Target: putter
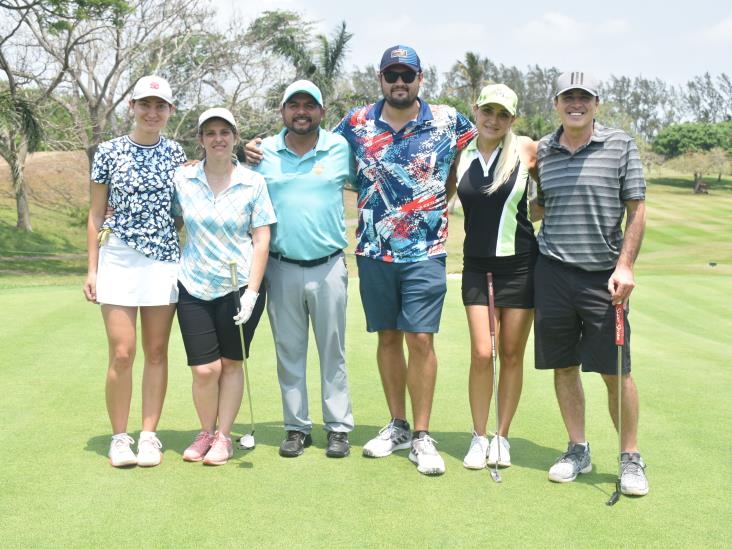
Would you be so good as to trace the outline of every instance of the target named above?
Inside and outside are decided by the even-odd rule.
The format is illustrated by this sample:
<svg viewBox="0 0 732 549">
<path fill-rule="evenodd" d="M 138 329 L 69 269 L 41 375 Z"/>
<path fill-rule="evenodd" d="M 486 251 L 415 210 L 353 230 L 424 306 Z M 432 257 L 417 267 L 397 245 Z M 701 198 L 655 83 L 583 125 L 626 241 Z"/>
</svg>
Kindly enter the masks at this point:
<svg viewBox="0 0 732 549">
<path fill-rule="evenodd" d="M 606 504 L 611 507 L 619 500 L 621 493 L 620 487 L 622 471 L 622 440 L 621 436 L 622 430 L 622 353 L 624 342 L 624 316 L 623 303 L 615 304 L 615 343 L 617 347 L 617 376 L 618 380 L 617 393 L 617 421 L 618 443 L 618 475 L 615 484 L 615 490 Z"/>
<path fill-rule="evenodd" d="M 243 359 L 243 367 L 248 401 L 250 413 L 251 432 L 240 437 L 238 444 L 239 449 L 249 450 L 253 449 L 256 445 L 254 437 L 255 428 L 251 393 L 248 373 L 246 353 L 246 348 L 243 335 L 242 326 L 236 326 L 237 330 L 239 334 Z M 233 294 L 237 313 L 241 310 L 241 303 L 238 288 L 237 265 L 235 261 L 229 261 L 230 278 L 233 290 Z"/>
<path fill-rule="evenodd" d="M 489 322 L 492 351 L 493 383 L 493 395 L 495 406 L 496 425 L 495 436 L 499 437 L 499 410 L 497 380 L 497 360 L 495 330 L 495 310 L 494 299 L 493 276 L 491 272 L 487 272 L 487 276 L 489 311 Z M 503 482 L 498 470 L 498 463 L 500 460 L 500 451 L 501 447 L 500 438 L 497 437 L 498 457 L 494 465 L 494 468 L 490 471 L 492 479 L 497 483 Z"/>
</svg>

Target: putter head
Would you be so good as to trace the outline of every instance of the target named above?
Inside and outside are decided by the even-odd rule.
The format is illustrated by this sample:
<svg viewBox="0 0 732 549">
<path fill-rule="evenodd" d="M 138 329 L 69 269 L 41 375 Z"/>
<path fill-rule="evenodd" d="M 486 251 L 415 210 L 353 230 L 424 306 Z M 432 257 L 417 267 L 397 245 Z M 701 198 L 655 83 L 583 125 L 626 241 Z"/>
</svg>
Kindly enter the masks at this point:
<svg viewBox="0 0 732 549">
<path fill-rule="evenodd" d="M 238 448 L 244 450 L 249 450 L 253 449 L 256 445 L 255 440 L 252 434 L 245 434 L 239 439 L 238 444 Z"/>
<path fill-rule="evenodd" d="M 607 506 L 612 506 L 616 504 L 619 499 L 621 494 L 620 487 L 620 480 L 619 477 L 616 481 L 615 486 L 615 490 L 608 501 L 606 503 Z"/>
<path fill-rule="evenodd" d="M 501 483 L 502 479 L 497 469 L 498 468 L 490 469 L 490 473 L 493 480 L 497 483 Z"/>
</svg>

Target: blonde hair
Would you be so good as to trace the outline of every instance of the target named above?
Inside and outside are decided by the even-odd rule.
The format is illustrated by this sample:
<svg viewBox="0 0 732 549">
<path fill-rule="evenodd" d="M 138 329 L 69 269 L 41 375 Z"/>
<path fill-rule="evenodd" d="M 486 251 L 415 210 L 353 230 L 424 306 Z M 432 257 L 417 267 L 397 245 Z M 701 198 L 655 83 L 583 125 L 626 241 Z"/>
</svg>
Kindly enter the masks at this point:
<svg viewBox="0 0 732 549">
<path fill-rule="evenodd" d="M 519 157 L 518 138 L 510 127 L 499 145 L 500 150 L 492 182 L 485 190 L 485 194 L 490 195 L 497 191 L 500 187 L 508 181 L 516 166 L 519 161 Z"/>
</svg>

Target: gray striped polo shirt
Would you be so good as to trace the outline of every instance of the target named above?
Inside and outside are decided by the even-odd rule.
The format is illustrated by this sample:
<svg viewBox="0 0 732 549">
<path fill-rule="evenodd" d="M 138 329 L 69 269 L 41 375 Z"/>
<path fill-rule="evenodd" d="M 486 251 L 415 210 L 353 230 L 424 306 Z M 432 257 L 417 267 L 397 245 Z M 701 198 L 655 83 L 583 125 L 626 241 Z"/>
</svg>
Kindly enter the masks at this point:
<svg viewBox="0 0 732 549">
<path fill-rule="evenodd" d="M 544 207 L 544 216 L 537 238 L 540 252 L 545 256 L 588 271 L 610 270 L 615 267 L 621 250 L 623 237 L 621 227 L 625 209 L 624 200 L 644 200 L 646 187 L 638 150 L 634 140 L 622 130 L 607 128 L 596 122 L 590 142 L 572 153 L 558 141 L 563 128 L 542 138 L 538 144 L 537 159 L 540 182 L 538 192 L 538 204 Z"/>
</svg>

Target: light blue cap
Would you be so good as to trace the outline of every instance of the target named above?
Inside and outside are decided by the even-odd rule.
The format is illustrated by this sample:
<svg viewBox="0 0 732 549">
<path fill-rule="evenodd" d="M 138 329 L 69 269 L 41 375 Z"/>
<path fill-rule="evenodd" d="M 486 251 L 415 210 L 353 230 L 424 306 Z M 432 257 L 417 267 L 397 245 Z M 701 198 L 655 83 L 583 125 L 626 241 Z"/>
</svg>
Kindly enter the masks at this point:
<svg viewBox="0 0 732 549">
<path fill-rule="evenodd" d="M 314 83 L 308 80 L 298 80 L 288 86 L 285 91 L 281 105 L 283 106 L 292 96 L 298 93 L 305 93 L 311 95 L 321 107 L 324 107 L 321 90 Z"/>
</svg>

